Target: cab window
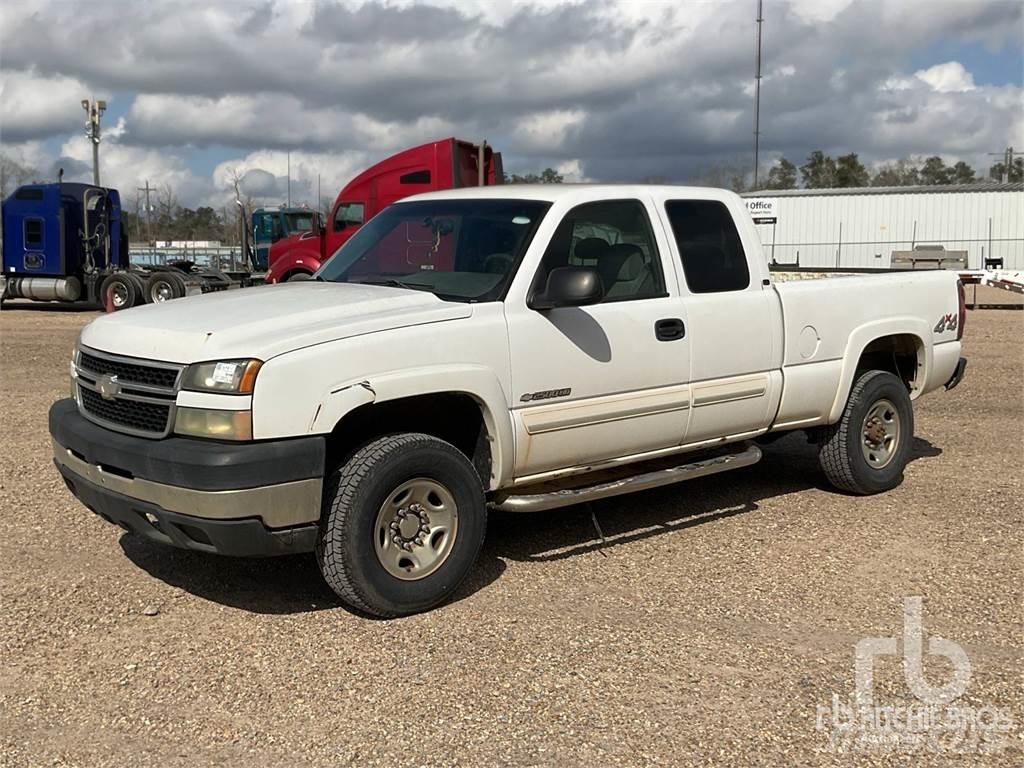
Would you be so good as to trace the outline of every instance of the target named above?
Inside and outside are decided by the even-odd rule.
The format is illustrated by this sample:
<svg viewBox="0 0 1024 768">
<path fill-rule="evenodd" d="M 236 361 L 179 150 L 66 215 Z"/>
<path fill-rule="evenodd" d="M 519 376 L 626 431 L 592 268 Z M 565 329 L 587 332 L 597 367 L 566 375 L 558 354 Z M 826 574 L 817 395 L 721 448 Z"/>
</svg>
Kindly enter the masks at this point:
<svg viewBox="0 0 1024 768">
<path fill-rule="evenodd" d="M 605 294 L 604 302 L 647 299 L 665 296 L 664 279 L 659 256 L 645 207 L 639 200 L 615 200 L 582 204 L 572 209 L 559 224 L 546 250 L 533 285 L 533 292 L 543 291 L 550 270 L 565 266 L 583 266 L 595 268 L 601 276 Z"/>
<path fill-rule="evenodd" d="M 750 283 L 748 266 L 740 237 L 727 207 L 719 201 L 701 200 L 672 200 L 666 202 L 665 207 L 679 252 L 687 285 L 692 293 L 722 292 L 744 290 Z"/>
<path fill-rule="evenodd" d="M 24 221 L 24 243 L 26 248 L 41 248 L 43 245 L 43 220 L 39 218 L 26 218 Z"/>
<path fill-rule="evenodd" d="M 335 211 L 333 226 L 334 231 L 342 231 L 346 226 L 353 225 L 361 225 L 364 220 L 364 203 L 341 203 Z"/>
</svg>

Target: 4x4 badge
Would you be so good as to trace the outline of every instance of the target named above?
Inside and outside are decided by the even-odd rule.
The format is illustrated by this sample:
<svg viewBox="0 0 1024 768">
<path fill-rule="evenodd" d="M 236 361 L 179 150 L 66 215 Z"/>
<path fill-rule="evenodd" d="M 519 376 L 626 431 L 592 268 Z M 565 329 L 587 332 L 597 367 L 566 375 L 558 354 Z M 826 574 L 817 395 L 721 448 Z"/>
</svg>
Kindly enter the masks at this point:
<svg viewBox="0 0 1024 768">
<path fill-rule="evenodd" d="M 958 323 L 958 314 L 950 314 L 946 313 L 939 321 L 933 329 L 933 332 L 938 333 L 942 333 L 945 331 L 951 331 L 956 330 Z"/>
</svg>

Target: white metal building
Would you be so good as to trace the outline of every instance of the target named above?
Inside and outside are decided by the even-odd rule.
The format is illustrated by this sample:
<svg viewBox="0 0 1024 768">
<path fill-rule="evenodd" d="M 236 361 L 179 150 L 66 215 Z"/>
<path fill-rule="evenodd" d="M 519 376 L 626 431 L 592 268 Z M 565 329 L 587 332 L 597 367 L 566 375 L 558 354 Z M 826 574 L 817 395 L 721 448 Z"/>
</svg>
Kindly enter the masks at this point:
<svg viewBox="0 0 1024 768">
<path fill-rule="evenodd" d="M 943 245 L 947 250 L 967 250 L 968 269 L 982 269 L 985 259 L 1002 258 L 1006 269 L 1024 269 L 1024 183 L 981 183 L 970 185 L 779 190 L 744 193 L 769 261 L 779 264 L 797 264 L 801 267 L 850 268 L 889 268 L 892 251 L 914 250 L 915 246 Z"/>
</svg>

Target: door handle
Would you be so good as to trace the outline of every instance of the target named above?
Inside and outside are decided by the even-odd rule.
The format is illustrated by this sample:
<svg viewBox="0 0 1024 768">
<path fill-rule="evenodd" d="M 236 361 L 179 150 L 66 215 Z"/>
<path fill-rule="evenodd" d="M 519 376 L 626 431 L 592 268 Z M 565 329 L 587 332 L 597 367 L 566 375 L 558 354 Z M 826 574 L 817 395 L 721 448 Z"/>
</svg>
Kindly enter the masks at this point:
<svg viewBox="0 0 1024 768">
<path fill-rule="evenodd" d="M 655 334 L 657 339 L 661 341 L 674 341 L 685 337 L 685 326 L 683 321 L 678 318 L 668 318 L 659 320 L 655 322 Z"/>
</svg>

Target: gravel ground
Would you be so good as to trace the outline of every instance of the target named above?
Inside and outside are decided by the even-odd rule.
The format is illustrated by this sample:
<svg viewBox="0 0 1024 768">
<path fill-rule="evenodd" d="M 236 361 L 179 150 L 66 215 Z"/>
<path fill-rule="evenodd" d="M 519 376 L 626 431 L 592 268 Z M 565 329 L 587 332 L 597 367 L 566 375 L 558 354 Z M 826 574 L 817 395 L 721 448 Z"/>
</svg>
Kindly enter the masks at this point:
<svg viewBox="0 0 1024 768">
<path fill-rule="evenodd" d="M 374 621 L 348 613 L 323 584 L 311 557 L 248 561 L 202 556 L 149 544 L 99 520 L 70 497 L 51 464 L 45 411 L 68 390 L 67 363 L 74 336 L 93 313 L 15 307 L 0 316 L 0 422 L 4 448 L 0 463 L 0 764 L 105 766 L 286 765 L 646 765 L 949 764 L 949 756 L 828 753 L 828 732 L 816 729 L 817 709 L 853 693 L 853 645 L 864 637 L 901 635 L 903 597 L 924 597 L 924 632 L 953 640 L 966 650 L 973 674 L 961 704 L 1004 708 L 1013 719 L 1008 746 L 998 755 L 956 757 L 957 765 L 1021 765 L 1024 761 L 1022 681 L 1022 470 L 1024 432 L 1022 312 L 978 310 L 969 314 L 965 346 L 972 363 L 959 389 L 925 398 L 918 406 L 914 458 L 899 489 L 870 499 L 844 496 L 825 488 L 811 447 L 797 434 L 773 444 L 757 467 L 592 505 L 608 541 L 597 540 L 586 506 L 530 517 L 495 517 L 480 563 L 453 603 L 425 615 L 393 621 Z M 897 656 L 876 664 L 875 703 L 912 703 Z M 925 671 L 934 686 L 949 678 L 950 664 L 926 655 Z"/>
</svg>

